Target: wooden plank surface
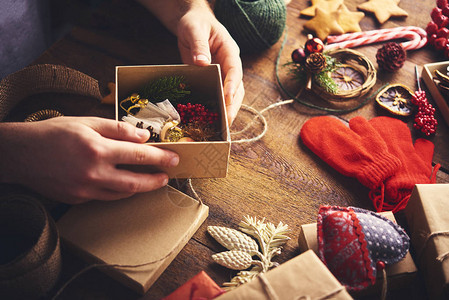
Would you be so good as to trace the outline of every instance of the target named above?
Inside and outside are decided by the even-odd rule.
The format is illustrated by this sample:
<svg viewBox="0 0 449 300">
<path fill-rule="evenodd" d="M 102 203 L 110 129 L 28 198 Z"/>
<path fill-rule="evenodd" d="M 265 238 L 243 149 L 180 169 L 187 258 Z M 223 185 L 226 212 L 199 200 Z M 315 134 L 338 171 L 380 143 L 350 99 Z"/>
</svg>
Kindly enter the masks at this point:
<svg viewBox="0 0 449 300">
<path fill-rule="evenodd" d="M 194 179 L 193 185 L 199 195 L 210 208 L 210 216 L 179 255 L 144 297 L 144 299 L 158 299 L 167 295 L 203 269 L 220 285 L 231 278 L 232 272 L 213 263 L 210 255 L 224 249 L 207 234 L 206 229 L 209 225 L 236 227 L 245 215 L 264 217 L 273 224 L 282 221 L 291 227 L 291 238 L 276 261 L 283 262 L 299 254 L 297 240 L 300 224 L 316 222 L 316 214 L 320 205 L 327 204 L 346 206 L 350 205 L 370 209 L 374 209 L 368 197 L 368 190 L 355 180 L 341 175 L 322 161 L 303 145 L 299 138 L 299 132 L 303 124 L 311 117 L 325 113 L 294 103 L 272 109 L 264 114 L 268 122 L 268 130 L 265 136 L 257 142 L 232 145 L 228 177 L 219 179 Z M 104 5 L 87 21 L 73 29 L 70 33 L 47 50 L 35 63 L 59 64 L 73 68 L 98 79 L 102 92 L 106 93 L 107 82 L 114 81 L 115 65 L 162 64 L 172 64 L 181 63 L 177 48 L 176 40 L 154 17 L 133 1 L 113 0 Z M 309 1 L 294 0 L 288 5 L 287 16 L 288 33 L 270 49 L 261 53 L 242 56 L 246 94 L 244 103 L 260 110 L 275 102 L 287 99 L 276 84 L 275 65 L 284 37 L 286 42 L 280 58 L 281 65 L 289 60 L 291 51 L 306 42 L 306 32 L 302 30 L 307 18 L 299 18 L 299 12 L 310 5 Z M 48 106 L 62 110 L 66 115 L 94 115 L 113 118 L 113 108 L 84 97 L 51 94 L 36 96 L 26 100 L 12 111 L 7 120 L 21 120 L 29 113 Z M 138 295 L 95 270 L 85 274 L 72 283 L 58 299 L 139 299 Z M 414 66 L 446 59 L 429 47 L 416 51 L 407 51 L 408 58 L 403 68 L 392 74 L 380 71 L 373 92 L 387 83 L 401 83 L 416 89 Z M 372 15 L 367 15 L 360 23 L 363 30 L 409 25 L 425 27 L 430 20 L 430 11 L 435 5 L 434 0 L 402 0 L 399 5 L 409 13 L 409 18 L 393 19 L 380 26 Z M 448 127 L 437 111 L 437 118 L 440 124 L 436 136 L 431 139 L 435 144 L 434 162 L 442 165 L 436 182 L 449 182 L 449 166 Z M 388 114 L 371 100 L 367 105 L 353 112 L 338 115 L 343 121 L 361 115 L 369 119 L 376 116 Z M 64 252 L 64 267 L 60 285 L 83 267 L 84 263 L 69 253 Z M 423 299 L 422 282 L 418 282 L 406 290 L 390 294 L 391 299 Z M 253 116 L 242 109 L 231 129 L 232 133 L 240 130 Z M 284 68 L 280 68 L 279 75 L 282 83 L 293 93 L 298 89 Z M 356 48 L 374 62 L 379 44 Z M 233 139 L 248 138 L 256 135 L 262 131 L 261 123 L 256 122 L 249 131 L 241 135 L 234 135 Z M 352 12 L 364 0 L 344 0 L 347 6 Z M 326 104 L 312 93 L 302 96 L 315 103 Z M 409 125 L 412 129 L 412 118 L 405 118 Z"/>
</svg>

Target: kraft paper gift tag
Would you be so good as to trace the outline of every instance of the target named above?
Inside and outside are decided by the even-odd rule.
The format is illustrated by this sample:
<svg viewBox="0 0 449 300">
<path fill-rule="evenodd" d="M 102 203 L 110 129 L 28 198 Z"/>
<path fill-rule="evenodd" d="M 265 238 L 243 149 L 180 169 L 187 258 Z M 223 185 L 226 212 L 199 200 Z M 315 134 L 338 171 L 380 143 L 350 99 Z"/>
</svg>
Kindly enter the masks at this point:
<svg viewBox="0 0 449 300">
<path fill-rule="evenodd" d="M 58 227 L 63 241 L 72 249 L 89 263 L 100 263 L 126 265 L 146 265 L 137 267 L 126 268 L 112 267 L 99 269 L 141 294 L 146 292 L 186 244 L 207 217 L 209 210 L 207 206 L 169 186 L 157 190 L 146 193 L 138 194 L 126 199 L 104 202 L 94 201 L 74 206 L 58 221 Z"/>
</svg>

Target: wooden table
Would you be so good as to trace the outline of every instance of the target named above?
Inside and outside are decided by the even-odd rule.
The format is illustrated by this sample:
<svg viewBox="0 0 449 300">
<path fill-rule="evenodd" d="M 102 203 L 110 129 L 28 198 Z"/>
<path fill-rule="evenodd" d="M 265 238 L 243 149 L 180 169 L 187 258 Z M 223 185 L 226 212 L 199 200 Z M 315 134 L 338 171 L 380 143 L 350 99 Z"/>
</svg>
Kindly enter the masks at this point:
<svg viewBox="0 0 449 300">
<path fill-rule="evenodd" d="M 158 299 L 169 294 L 200 271 L 205 270 L 219 285 L 230 280 L 232 275 L 229 270 L 214 263 L 210 256 L 224 249 L 205 232 L 208 225 L 226 226 L 235 228 L 245 215 L 260 217 L 276 224 L 281 221 L 289 225 L 291 238 L 276 261 L 284 262 L 299 254 L 297 238 L 301 224 L 315 222 L 319 205 L 326 204 L 346 206 L 351 205 L 373 210 L 373 206 L 368 197 L 368 190 L 355 180 L 341 175 L 321 160 L 302 144 L 299 137 L 300 128 L 309 118 L 326 113 L 296 103 L 274 108 L 265 113 L 268 123 L 268 130 L 265 136 L 257 142 L 232 145 L 228 176 L 220 179 L 194 179 L 193 184 L 198 194 L 210 208 L 210 215 L 186 246 L 146 294 L 143 299 Z M 73 29 L 70 33 L 47 50 L 35 63 L 61 64 L 80 71 L 98 79 L 103 93 L 107 93 L 107 83 L 115 80 L 115 65 L 168 64 L 181 63 L 176 40 L 154 17 L 133 1 L 115 0 L 106 3 L 89 19 Z M 275 76 L 275 62 L 281 46 L 282 39 L 270 49 L 258 54 L 242 55 L 246 93 L 244 103 L 260 110 L 273 103 L 287 98 L 279 90 Z M 103 105 L 93 99 L 70 95 L 38 95 L 24 102 L 11 112 L 8 120 L 22 120 L 24 116 L 46 105 L 62 111 L 67 115 L 93 115 L 114 118 L 114 111 L 111 106 Z M 85 274 L 69 285 L 59 299 L 139 299 L 139 295 L 114 281 L 99 271 L 94 270 Z M 444 60 L 444 56 L 429 48 L 408 52 L 408 57 L 403 68 L 394 73 L 378 72 L 378 79 L 373 91 L 387 83 L 401 83 L 416 89 L 414 66 Z M 288 36 L 281 57 L 281 63 L 287 62 L 293 49 L 303 45 L 306 40 L 306 32 L 301 28 L 307 19 L 298 17 L 301 10 L 309 5 L 308 1 L 293 0 L 288 6 L 287 15 Z M 425 27 L 430 20 L 430 11 L 436 5 L 434 0 L 402 0 L 400 6 L 410 14 L 407 18 L 390 19 L 381 28 L 410 25 Z M 434 163 L 441 163 L 441 168 L 437 175 L 437 183 L 449 182 L 449 149 L 448 145 L 449 129 L 437 110 L 436 116 L 439 124 L 436 136 L 431 138 L 435 145 Z M 64 265 L 60 285 L 85 266 L 84 262 L 63 249 Z M 345 121 L 359 115 L 368 119 L 388 113 L 370 100 L 368 104 L 358 110 L 337 116 Z M 422 283 L 418 282 L 406 290 L 389 294 L 391 299 L 422 299 L 424 295 Z M 367 14 L 360 24 L 364 31 L 381 27 L 372 15 Z M 375 63 L 375 56 L 379 45 L 361 47 L 356 49 Z M 235 132 L 252 116 L 242 110 L 231 130 Z M 234 139 L 252 137 L 261 132 L 261 126 L 257 122 L 250 131 Z M 291 89 L 292 85 L 285 69 L 280 68 L 280 79 Z M 345 0 L 347 6 L 352 12 L 364 0 Z M 312 94 L 307 96 L 310 101 L 322 101 Z M 412 129 L 412 118 L 404 119 Z"/>
</svg>

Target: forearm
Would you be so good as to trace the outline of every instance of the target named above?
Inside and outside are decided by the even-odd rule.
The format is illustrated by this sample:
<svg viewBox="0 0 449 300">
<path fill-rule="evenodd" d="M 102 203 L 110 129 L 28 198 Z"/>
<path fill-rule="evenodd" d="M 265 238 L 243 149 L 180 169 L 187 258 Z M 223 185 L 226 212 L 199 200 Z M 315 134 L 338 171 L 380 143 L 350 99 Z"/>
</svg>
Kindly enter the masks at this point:
<svg viewBox="0 0 449 300">
<path fill-rule="evenodd" d="M 212 14 L 211 8 L 206 0 L 136 0 L 140 3 L 157 17 L 173 34 L 177 35 L 177 26 L 179 21 L 183 15 L 187 12 L 191 10 L 202 10 L 206 13 Z"/>
</svg>

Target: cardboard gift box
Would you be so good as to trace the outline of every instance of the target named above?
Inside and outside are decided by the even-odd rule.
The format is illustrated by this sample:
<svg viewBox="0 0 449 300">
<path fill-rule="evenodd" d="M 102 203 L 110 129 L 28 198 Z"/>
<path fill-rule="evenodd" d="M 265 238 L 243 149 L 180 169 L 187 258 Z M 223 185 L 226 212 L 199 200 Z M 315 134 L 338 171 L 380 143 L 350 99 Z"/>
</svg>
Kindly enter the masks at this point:
<svg viewBox="0 0 449 300">
<path fill-rule="evenodd" d="M 240 286 L 216 298 L 218 300 L 222 300 L 271 299 L 336 299 L 340 300 L 347 299 L 352 299 L 345 289 L 326 267 L 313 251 L 310 250 L 286 262 L 264 274 L 261 274 L 251 281 Z"/>
<path fill-rule="evenodd" d="M 411 234 L 411 240 L 415 253 L 415 258 L 426 282 L 427 291 L 431 299 L 449 299 L 449 293 L 449 253 L 449 215 L 448 211 L 449 199 L 449 184 L 417 184 L 412 193 L 406 209 L 404 211 Z"/>
<path fill-rule="evenodd" d="M 208 207 L 192 198 L 169 186 L 154 191 L 138 194 L 126 199 L 105 202 L 95 201 L 73 206 L 57 223 L 61 238 L 67 247 L 91 264 L 127 265 L 132 267 L 112 267 L 99 269 L 139 293 L 144 294 L 162 273 L 187 243 L 206 218 L 208 214 Z"/>
<path fill-rule="evenodd" d="M 135 66 L 116 66 L 116 119 L 119 120 L 121 116 L 119 102 L 129 96 L 129 95 L 138 91 L 147 83 L 153 80 L 168 76 L 183 76 L 187 81 L 191 91 L 198 95 L 203 99 L 207 99 L 208 103 L 203 104 L 212 104 L 219 110 L 220 131 L 221 139 L 216 141 L 198 142 L 184 142 L 172 143 L 168 142 L 154 143 L 147 144 L 176 152 L 181 157 L 178 166 L 159 170 L 167 173 L 172 178 L 213 178 L 226 177 L 227 173 L 231 141 L 229 127 L 227 119 L 222 84 L 222 80 L 219 65 L 215 64 L 203 67 L 187 65 L 157 65 Z M 143 170 L 155 171 L 149 166 Z M 142 169 L 141 165 L 138 169 Z"/>
<path fill-rule="evenodd" d="M 403 288 L 410 285 L 413 281 L 417 273 L 417 269 L 409 251 L 404 259 L 393 265 L 387 265 L 385 269 L 386 269 L 388 284 L 388 289 L 391 290 Z M 317 227 L 316 223 L 308 224 L 302 225 L 301 228 L 298 240 L 300 250 L 305 251 L 311 249 L 318 255 Z M 355 292 L 350 292 L 355 295 L 360 296 L 375 294 L 381 292 L 382 284 L 382 272 L 377 272 L 377 279 L 375 284 L 361 291 Z M 396 222 L 393 213 L 389 211 L 390 212 L 380 212 L 381 215 L 395 222 Z"/>
<path fill-rule="evenodd" d="M 432 97 L 436 103 L 447 124 L 449 125 L 449 107 L 448 100 L 449 96 L 443 96 L 437 85 L 435 83 L 433 79 L 435 70 L 438 70 L 445 74 L 447 73 L 447 69 L 449 66 L 449 61 L 444 61 L 446 62 L 441 62 L 426 64 L 423 66 L 422 75 L 421 75 L 427 87 L 430 92 Z"/>
</svg>

